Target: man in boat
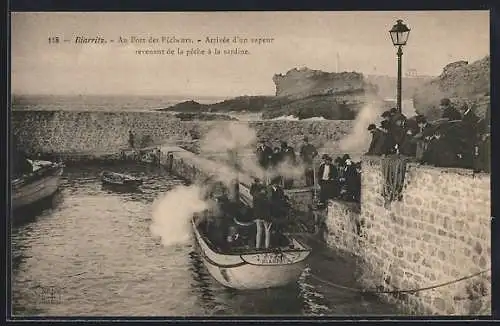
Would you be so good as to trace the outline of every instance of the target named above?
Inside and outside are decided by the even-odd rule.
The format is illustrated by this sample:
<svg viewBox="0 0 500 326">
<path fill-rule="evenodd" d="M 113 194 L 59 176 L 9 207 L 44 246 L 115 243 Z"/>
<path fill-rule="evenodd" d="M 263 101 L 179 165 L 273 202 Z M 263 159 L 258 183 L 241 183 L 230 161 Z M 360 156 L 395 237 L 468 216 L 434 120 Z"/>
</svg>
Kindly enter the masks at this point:
<svg viewBox="0 0 500 326">
<path fill-rule="evenodd" d="M 288 199 L 284 192 L 284 189 L 280 186 L 279 180 L 275 179 L 268 187 L 268 197 L 270 209 L 271 223 L 267 229 L 266 227 L 266 237 L 269 233 L 269 240 L 266 244 L 266 248 L 269 248 L 270 245 L 279 245 L 279 235 L 283 233 L 285 225 L 288 221 L 288 216 L 290 209 L 290 207 Z M 276 232 L 276 237 L 272 239 L 270 237 L 272 231 Z"/>
<path fill-rule="evenodd" d="M 253 198 L 253 210 L 254 220 L 256 227 L 256 243 L 255 245 L 257 249 L 260 249 L 262 245 L 262 238 L 264 234 L 264 239 L 265 247 L 268 248 L 270 243 L 271 214 L 270 209 L 268 189 L 261 183 L 259 178 L 254 178 L 254 181 L 250 188 L 250 193 Z"/>
<path fill-rule="evenodd" d="M 304 139 L 304 143 L 300 149 L 300 157 L 304 166 L 304 174 L 306 181 L 306 186 L 309 187 L 314 185 L 314 172 L 313 165 L 314 159 L 318 154 L 317 150 L 314 145 L 310 144 L 307 135 Z"/>
</svg>

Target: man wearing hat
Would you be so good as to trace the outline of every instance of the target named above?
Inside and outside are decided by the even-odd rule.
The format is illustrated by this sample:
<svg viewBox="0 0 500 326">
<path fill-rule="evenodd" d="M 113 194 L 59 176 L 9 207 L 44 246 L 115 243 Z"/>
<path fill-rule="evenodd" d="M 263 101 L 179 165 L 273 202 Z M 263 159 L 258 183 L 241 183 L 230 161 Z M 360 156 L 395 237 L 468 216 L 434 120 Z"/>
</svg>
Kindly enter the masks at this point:
<svg viewBox="0 0 500 326">
<path fill-rule="evenodd" d="M 450 99 L 446 98 L 443 98 L 440 102 L 440 108 L 442 111 L 442 117 L 443 119 L 447 119 L 450 121 L 459 120 L 463 119 L 459 111 L 453 106 L 452 105 Z"/>
<path fill-rule="evenodd" d="M 296 156 L 293 147 L 289 146 L 287 142 L 282 140 L 280 145 L 281 145 L 278 158 L 278 164 L 285 164 L 289 165 L 290 168 L 296 165 Z M 286 177 L 282 177 L 283 184 L 284 188 L 289 189 L 293 186 L 293 179 L 285 176 Z"/>
<path fill-rule="evenodd" d="M 405 137 L 406 131 L 407 118 L 402 113 L 401 114 L 397 108 L 391 108 L 390 112 L 391 116 L 389 121 L 391 125 L 390 129 L 390 133 L 391 133 L 394 139 L 395 144 L 397 144 L 400 148 L 403 142 Z"/>
<path fill-rule="evenodd" d="M 256 152 L 258 160 L 260 166 L 266 169 L 269 167 L 272 156 L 272 150 L 268 143 L 266 139 L 263 139 L 259 141 L 259 143 Z"/>
<path fill-rule="evenodd" d="M 263 169 L 266 174 L 270 167 L 272 162 L 273 155 L 273 151 L 269 145 L 268 147 L 267 140 L 265 139 L 261 139 L 263 140 L 260 140 L 256 150 L 256 155 L 259 166 Z"/>
<path fill-rule="evenodd" d="M 306 186 L 309 187 L 314 185 L 314 172 L 313 165 L 314 159 L 318 154 L 317 150 L 314 145 L 310 144 L 307 136 L 305 136 L 303 140 L 304 142 L 300 149 L 300 157 L 304 166 L 304 174 L 306 181 Z"/>
<path fill-rule="evenodd" d="M 320 187 L 320 192 L 319 199 L 321 204 L 326 204 L 327 200 L 335 196 L 338 196 L 339 189 L 338 188 L 338 171 L 332 163 L 332 158 L 325 153 L 322 157 L 322 162 L 318 170 L 318 179 Z"/>
<path fill-rule="evenodd" d="M 381 145 L 382 143 L 381 139 L 383 135 L 381 130 L 377 128 L 375 124 L 370 124 L 367 129 L 371 134 L 372 135 L 372 139 L 368 150 L 366 154 L 367 155 L 381 155 Z"/>
<path fill-rule="evenodd" d="M 266 230 L 270 230 L 271 222 L 271 216 L 269 198 L 268 191 L 265 185 L 261 183 L 259 178 L 254 178 L 254 181 L 250 188 L 250 193 L 253 198 L 253 213 L 254 221 L 256 225 L 256 242 L 255 244 L 256 248 L 261 248 L 262 244 L 262 239 L 264 235 L 264 243 L 267 244 L 269 243 L 270 239 L 268 239 L 270 235 Z"/>
<path fill-rule="evenodd" d="M 423 162 L 439 167 L 455 167 L 459 162 L 460 158 L 453 148 L 450 147 L 448 142 L 439 127 L 434 132 L 434 133 L 423 156 Z"/>
<path fill-rule="evenodd" d="M 384 136 L 385 137 L 382 137 L 383 142 L 381 145 L 381 153 L 382 155 L 386 155 L 394 153 L 395 149 L 395 145 L 396 145 L 392 131 L 391 125 L 389 120 L 382 120 L 380 124 L 379 130 L 381 131 Z"/>
</svg>

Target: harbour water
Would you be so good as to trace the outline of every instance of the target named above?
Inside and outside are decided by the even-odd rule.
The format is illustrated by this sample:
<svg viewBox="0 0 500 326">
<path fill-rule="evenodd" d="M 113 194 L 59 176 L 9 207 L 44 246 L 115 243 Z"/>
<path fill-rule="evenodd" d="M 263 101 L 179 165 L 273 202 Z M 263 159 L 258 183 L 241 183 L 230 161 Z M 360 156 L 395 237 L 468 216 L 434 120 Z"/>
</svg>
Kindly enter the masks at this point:
<svg viewBox="0 0 500 326">
<path fill-rule="evenodd" d="M 397 309 L 372 297 L 364 297 L 357 293 L 336 288 L 318 281 L 311 274 L 344 286 L 359 287 L 354 278 L 356 267 L 349 259 L 333 255 L 324 248 L 315 252 L 298 284 L 287 288 L 240 292 L 226 289 L 214 281 L 203 266 L 192 239 L 168 246 L 150 232 L 153 200 L 183 182 L 154 167 L 131 165 L 114 166 L 112 170 L 142 176 L 146 180 L 140 192 L 118 192 L 104 188 L 100 183 L 99 172 L 110 167 L 86 165 L 66 169 L 60 190 L 49 204 L 34 211 L 12 217 L 23 222 L 14 224 L 11 232 L 12 254 L 12 314 L 18 316 L 181 316 L 240 315 L 398 315 Z"/>
</svg>

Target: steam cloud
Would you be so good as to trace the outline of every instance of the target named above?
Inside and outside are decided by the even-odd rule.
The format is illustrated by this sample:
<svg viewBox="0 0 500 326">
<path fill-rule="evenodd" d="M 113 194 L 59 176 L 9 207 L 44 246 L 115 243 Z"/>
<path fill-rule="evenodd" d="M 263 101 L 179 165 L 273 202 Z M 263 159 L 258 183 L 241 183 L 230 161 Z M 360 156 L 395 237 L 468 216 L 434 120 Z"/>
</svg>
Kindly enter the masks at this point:
<svg viewBox="0 0 500 326">
<path fill-rule="evenodd" d="M 200 153 L 209 155 L 217 153 L 218 159 L 226 162 L 234 168 L 238 168 L 253 176 L 263 179 L 266 175 L 265 171 L 260 166 L 255 155 L 255 149 L 257 145 L 258 139 L 256 131 L 248 126 L 248 124 L 239 122 L 232 122 L 230 123 L 222 123 L 214 126 L 206 135 L 200 143 Z M 303 176 L 304 168 L 301 164 L 293 165 L 288 162 L 283 162 L 276 167 L 273 171 L 268 171 L 267 175 L 271 177 L 279 175 L 284 177 L 297 179 Z M 227 184 L 228 177 L 217 176 L 218 180 Z"/>
<path fill-rule="evenodd" d="M 367 151 L 371 140 L 371 136 L 367 129 L 369 125 L 373 123 L 376 124 L 380 121 L 380 116 L 383 111 L 382 106 L 375 102 L 372 102 L 367 104 L 361 109 L 354 122 L 353 127 L 350 133 L 340 140 L 339 147 L 341 151 L 349 153 L 363 153 Z"/>
<path fill-rule="evenodd" d="M 205 195 L 206 189 L 198 185 L 193 185 L 189 186 L 176 186 L 154 202 L 152 216 L 153 222 L 150 227 L 150 229 L 153 235 L 161 238 L 161 241 L 164 246 L 169 246 L 187 243 L 191 237 L 191 229 L 190 222 L 193 215 L 204 211 L 213 207 L 212 202 L 205 199 Z"/>
</svg>

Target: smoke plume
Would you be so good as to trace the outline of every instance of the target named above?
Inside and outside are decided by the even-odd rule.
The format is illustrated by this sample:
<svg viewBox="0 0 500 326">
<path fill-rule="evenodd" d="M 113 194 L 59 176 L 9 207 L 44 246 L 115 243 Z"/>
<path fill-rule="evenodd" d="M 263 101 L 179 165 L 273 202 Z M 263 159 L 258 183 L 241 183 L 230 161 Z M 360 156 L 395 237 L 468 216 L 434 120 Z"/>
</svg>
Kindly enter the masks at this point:
<svg viewBox="0 0 500 326">
<path fill-rule="evenodd" d="M 353 126 L 350 132 L 343 138 L 339 141 L 339 148 L 342 152 L 349 153 L 363 153 L 367 151 L 371 140 L 371 136 L 367 129 L 370 124 L 376 124 L 381 120 L 380 116 L 383 111 L 383 107 L 379 103 L 375 102 L 368 103 L 361 109 L 353 123 Z"/>
<path fill-rule="evenodd" d="M 153 222 L 150 228 L 153 235 L 161 238 L 161 241 L 164 246 L 183 244 L 189 241 L 191 237 L 191 219 L 194 214 L 202 212 L 213 207 L 213 203 L 205 198 L 206 189 L 198 185 L 192 185 L 190 186 L 177 186 L 172 189 L 156 200 L 153 204 L 152 218 Z"/>
<path fill-rule="evenodd" d="M 200 143 L 200 152 L 204 155 L 212 156 L 218 160 L 223 161 L 235 169 L 243 171 L 247 174 L 257 177 L 264 180 L 266 176 L 272 178 L 279 175 L 288 178 L 298 179 L 302 177 L 304 173 L 304 168 L 302 164 L 291 164 L 288 162 L 283 162 L 270 171 L 266 171 L 259 166 L 257 158 L 255 154 L 255 150 L 258 140 L 256 131 L 247 124 L 239 122 L 232 122 L 230 123 L 222 123 L 214 126 L 206 135 Z M 221 173 L 216 178 L 226 184 L 232 178 L 224 176 L 224 169 L 220 169 Z M 279 144 L 268 144 L 272 147 Z M 299 148 L 295 148 L 296 154 Z"/>
</svg>

